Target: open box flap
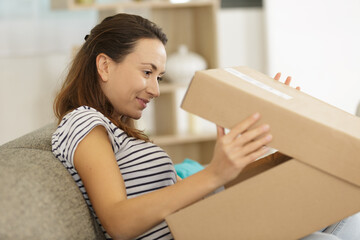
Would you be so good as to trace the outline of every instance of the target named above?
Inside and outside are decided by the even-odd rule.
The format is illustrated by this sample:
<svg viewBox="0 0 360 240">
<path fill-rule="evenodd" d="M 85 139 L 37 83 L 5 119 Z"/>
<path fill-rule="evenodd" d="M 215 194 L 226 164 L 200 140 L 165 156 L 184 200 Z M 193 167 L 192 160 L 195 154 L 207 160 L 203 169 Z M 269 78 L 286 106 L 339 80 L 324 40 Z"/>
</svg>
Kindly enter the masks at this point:
<svg viewBox="0 0 360 240">
<path fill-rule="evenodd" d="M 349 182 L 360 186 L 360 118 L 339 109 L 277 81 L 261 73 L 246 67 L 235 67 L 226 69 L 215 69 L 200 71 L 196 73 L 182 102 L 182 109 L 222 126 L 230 129 L 242 120 L 256 112 L 261 112 L 261 118 L 258 124 L 266 123 L 270 124 L 273 140 L 269 145 L 287 155 Z"/>
</svg>

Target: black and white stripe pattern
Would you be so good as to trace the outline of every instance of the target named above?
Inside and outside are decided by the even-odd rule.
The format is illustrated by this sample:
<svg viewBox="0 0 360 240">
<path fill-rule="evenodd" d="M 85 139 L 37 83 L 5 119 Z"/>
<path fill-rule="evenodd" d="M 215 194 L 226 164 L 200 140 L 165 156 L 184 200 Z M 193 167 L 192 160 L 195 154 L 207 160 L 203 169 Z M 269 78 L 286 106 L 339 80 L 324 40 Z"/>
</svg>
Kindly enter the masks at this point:
<svg viewBox="0 0 360 240">
<path fill-rule="evenodd" d="M 67 114 L 62 120 L 59 126 L 52 137 L 52 150 L 57 159 L 59 159 L 74 179 L 91 211 L 102 229 L 107 239 L 111 239 L 104 229 L 96 216 L 88 197 L 86 190 L 73 164 L 73 158 L 76 148 L 81 140 L 96 126 L 100 125 L 105 127 L 112 145 L 119 169 L 124 179 L 128 198 L 132 198 L 138 196 L 172 185 L 176 182 L 176 173 L 172 162 L 168 155 L 160 148 L 152 143 L 130 137 L 122 130 L 117 127 L 107 118 L 101 113 L 90 107 L 82 106 Z M 165 221 L 137 238 L 138 239 L 171 239 L 173 238 Z"/>
</svg>

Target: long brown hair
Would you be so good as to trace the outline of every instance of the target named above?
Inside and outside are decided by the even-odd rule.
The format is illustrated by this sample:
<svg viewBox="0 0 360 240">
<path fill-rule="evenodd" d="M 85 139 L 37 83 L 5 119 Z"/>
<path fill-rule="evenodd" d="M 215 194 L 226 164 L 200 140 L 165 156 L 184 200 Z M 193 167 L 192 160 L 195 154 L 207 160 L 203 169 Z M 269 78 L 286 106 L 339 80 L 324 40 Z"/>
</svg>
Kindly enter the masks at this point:
<svg viewBox="0 0 360 240">
<path fill-rule="evenodd" d="M 82 46 L 77 54 L 74 58 L 68 74 L 61 89 L 55 99 L 53 107 L 55 115 L 58 119 L 59 123 L 66 114 L 79 107 L 85 105 L 94 108 L 103 114 L 115 124 L 129 135 L 144 140 L 149 140 L 147 136 L 141 131 L 135 128 L 133 119 L 125 116 L 118 118 L 114 118 L 114 108 L 101 90 L 99 82 L 96 64 L 96 58 L 98 54 L 103 53 L 110 57 L 115 62 L 120 63 L 127 55 L 133 51 L 138 40 L 146 38 L 155 39 L 159 39 L 165 46 L 167 38 L 160 28 L 150 21 L 139 16 L 135 15 L 121 13 L 116 15 L 105 18 L 101 23 L 95 26 L 85 38 L 85 42 Z"/>
</svg>

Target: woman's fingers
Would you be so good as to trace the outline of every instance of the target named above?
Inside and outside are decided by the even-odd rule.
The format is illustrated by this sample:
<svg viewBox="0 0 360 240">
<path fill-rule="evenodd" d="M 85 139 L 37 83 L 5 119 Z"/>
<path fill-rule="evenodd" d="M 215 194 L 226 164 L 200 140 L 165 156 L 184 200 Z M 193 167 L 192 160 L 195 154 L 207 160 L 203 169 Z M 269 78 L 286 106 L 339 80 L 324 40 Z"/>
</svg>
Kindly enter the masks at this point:
<svg viewBox="0 0 360 240">
<path fill-rule="evenodd" d="M 266 134 L 266 135 L 254 141 L 249 142 L 241 148 L 240 154 L 245 155 L 243 156 L 248 155 L 253 152 L 259 151 L 260 150 L 272 140 L 272 135 L 270 134 Z"/>
<path fill-rule="evenodd" d="M 278 81 L 278 79 L 279 81 L 281 77 L 281 73 L 279 72 L 275 75 L 274 79 Z"/>
<path fill-rule="evenodd" d="M 264 125 L 258 127 L 249 131 L 248 131 L 237 138 L 234 142 L 234 144 L 241 146 L 245 146 L 248 143 L 252 141 L 262 135 L 268 132 L 270 128 L 268 124 L 264 124 Z"/>
<path fill-rule="evenodd" d="M 252 152 L 252 153 L 247 155 L 246 159 L 247 163 L 248 164 L 254 161 L 260 157 L 266 154 L 267 152 L 268 154 L 269 148 L 265 146 L 260 148 L 256 151 Z"/>
<path fill-rule="evenodd" d="M 290 85 L 292 78 L 291 76 L 288 76 L 285 81 L 285 85 Z"/>
<path fill-rule="evenodd" d="M 266 145 L 271 141 L 272 137 L 269 133 L 263 137 L 254 141 L 253 141 L 242 147 L 235 148 L 233 148 L 238 150 L 233 152 L 232 153 L 232 158 L 238 160 L 234 163 L 239 165 L 241 166 L 245 166 L 250 163 L 254 161 L 265 154 L 269 151 L 269 149 Z"/>
<path fill-rule="evenodd" d="M 285 85 L 291 86 L 290 85 L 292 78 L 291 76 L 288 76 L 285 81 L 284 84 L 285 82 Z M 278 81 L 279 81 L 281 77 L 281 73 L 279 72 L 275 75 L 274 79 Z M 300 87 L 298 86 L 294 89 L 300 90 Z"/>
<path fill-rule="evenodd" d="M 228 139 L 228 141 L 232 141 L 249 128 L 256 122 L 259 120 L 260 116 L 260 114 L 259 113 L 255 113 L 241 122 L 232 129 L 226 136 Z"/>
<path fill-rule="evenodd" d="M 288 76 L 285 81 L 285 85 L 290 85 L 292 78 L 291 76 Z M 275 75 L 274 79 L 278 81 L 279 81 L 281 77 L 281 73 L 279 72 Z"/>
<path fill-rule="evenodd" d="M 288 85 L 289 86 L 291 82 L 292 78 L 291 76 L 288 76 L 285 81 L 285 85 Z M 298 86 L 294 89 L 300 90 L 300 87 Z"/>
<path fill-rule="evenodd" d="M 271 141 L 272 137 L 269 133 L 270 127 L 266 124 L 249 129 L 251 127 L 260 119 L 260 113 L 255 113 L 244 120 L 233 128 L 229 133 L 225 134 L 225 131 L 223 127 L 217 126 L 217 136 L 218 136 L 214 151 L 214 155 L 211 163 L 208 168 L 218 177 L 220 181 L 225 182 L 232 179 L 238 175 L 241 170 L 256 159 L 265 154 L 269 150 L 265 146 Z"/>
<path fill-rule="evenodd" d="M 232 153 L 235 158 L 247 157 L 251 155 L 256 152 L 263 153 L 263 150 L 264 146 L 268 144 L 272 139 L 272 135 L 268 133 L 270 129 L 268 125 L 263 125 L 261 126 L 256 128 L 238 137 L 234 142 L 232 146 Z"/>
<path fill-rule="evenodd" d="M 217 137 L 218 139 L 224 136 L 225 134 L 225 129 L 222 127 L 218 125 L 216 125 L 217 127 Z"/>
</svg>

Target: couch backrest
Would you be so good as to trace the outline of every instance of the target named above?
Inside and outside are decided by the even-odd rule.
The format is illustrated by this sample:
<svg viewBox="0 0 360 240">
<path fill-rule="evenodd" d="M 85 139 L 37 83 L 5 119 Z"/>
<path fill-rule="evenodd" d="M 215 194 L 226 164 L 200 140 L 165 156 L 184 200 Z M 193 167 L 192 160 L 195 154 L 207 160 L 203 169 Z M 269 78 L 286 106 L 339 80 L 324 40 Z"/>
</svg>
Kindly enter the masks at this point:
<svg viewBox="0 0 360 240">
<path fill-rule="evenodd" d="M 56 127 L 55 124 L 51 124 L 8 143 L 4 145 L 0 146 L 0 239 L 104 239 L 104 236 L 92 217 L 84 200 L 78 188 L 70 175 L 64 167 L 53 155 L 51 151 L 51 136 Z"/>
</svg>

